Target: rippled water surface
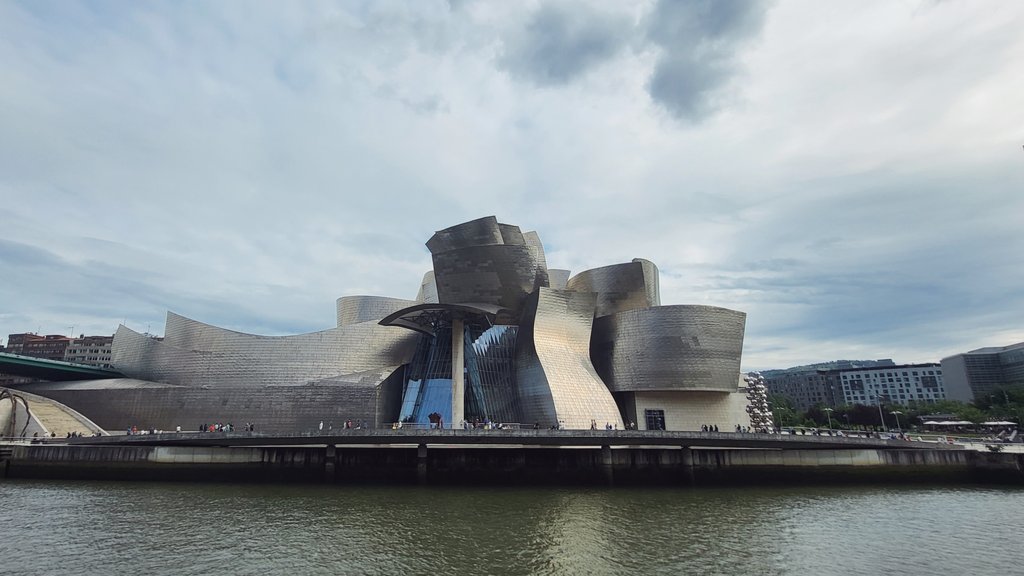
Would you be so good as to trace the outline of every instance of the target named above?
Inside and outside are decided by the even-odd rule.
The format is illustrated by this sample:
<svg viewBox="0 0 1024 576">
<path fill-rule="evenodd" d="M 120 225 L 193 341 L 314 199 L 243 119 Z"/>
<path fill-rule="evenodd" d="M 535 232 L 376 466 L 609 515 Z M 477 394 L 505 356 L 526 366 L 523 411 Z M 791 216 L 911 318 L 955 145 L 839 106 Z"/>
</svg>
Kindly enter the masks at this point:
<svg viewBox="0 0 1024 576">
<path fill-rule="evenodd" d="M 1021 536 L 1024 490 L 973 488 L 807 488 L 645 489 L 338 487 L 2 481 L 0 489 L 0 574 L 145 575 L 289 574 L 792 574 L 796 575 L 955 574 L 1000 575 L 1024 573 L 1024 549 Z"/>
</svg>

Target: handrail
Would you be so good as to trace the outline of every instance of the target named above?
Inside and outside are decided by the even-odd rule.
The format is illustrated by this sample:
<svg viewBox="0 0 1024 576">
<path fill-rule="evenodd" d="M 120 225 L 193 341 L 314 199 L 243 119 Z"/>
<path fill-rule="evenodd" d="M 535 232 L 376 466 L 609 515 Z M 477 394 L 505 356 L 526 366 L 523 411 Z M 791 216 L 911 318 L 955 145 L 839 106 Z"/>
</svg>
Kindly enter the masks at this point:
<svg viewBox="0 0 1024 576">
<path fill-rule="evenodd" d="M 395 430 L 404 429 L 422 430 L 431 429 L 462 430 L 513 430 L 532 429 L 533 425 L 518 423 L 501 422 L 479 423 L 475 425 L 471 422 L 466 422 L 462 425 L 457 425 L 453 426 L 446 423 L 440 428 L 431 423 L 407 422 L 396 422 L 388 424 L 386 422 L 382 428 Z"/>
</svg>

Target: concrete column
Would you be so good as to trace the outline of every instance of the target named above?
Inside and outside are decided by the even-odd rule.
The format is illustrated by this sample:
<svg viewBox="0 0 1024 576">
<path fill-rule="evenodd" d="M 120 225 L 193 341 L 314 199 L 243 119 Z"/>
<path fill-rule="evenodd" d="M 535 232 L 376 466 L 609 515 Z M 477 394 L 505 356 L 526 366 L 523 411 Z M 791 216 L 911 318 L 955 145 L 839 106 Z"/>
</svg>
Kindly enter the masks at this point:
<svg viewBox="0 0 1024 576">
<path fill-rule="evenodd" d="M 426 484 L 427 480 L 427 444 L 419 444 L 417 450 L 417 479 L 419 484 Z"/>
<path fill-rule="evenodd" d="M 330 444 L 325 447 L 324 468 L 324 482 L 333 483 L 336 478 L 336 465 L 337 461 L 336 450 L 336 445 Z"/>
<path fill-rule="evenodd" d="M 681 464 L 684 484 L 693 486 L 695 483 L 693 453 L 691 448 L 684 446 L 681 449 Z"/>
<path fill-rule="evenodd" d="M 451 420 L 449 427 L 454 428 L 460 426 L 464 418 L 464 401 L 465 393 L 464 370 L 464 322 L 460 319 L 452 319 L 452 403 Z"/>
<path fill-rule="evenodd" d="M 609 445 L 603 445 L 601 448 L 601 469 L 607 483 L 610 486 L 614 484 L 614 476 L 613 469 L 612 452 Z"/>
</svg>

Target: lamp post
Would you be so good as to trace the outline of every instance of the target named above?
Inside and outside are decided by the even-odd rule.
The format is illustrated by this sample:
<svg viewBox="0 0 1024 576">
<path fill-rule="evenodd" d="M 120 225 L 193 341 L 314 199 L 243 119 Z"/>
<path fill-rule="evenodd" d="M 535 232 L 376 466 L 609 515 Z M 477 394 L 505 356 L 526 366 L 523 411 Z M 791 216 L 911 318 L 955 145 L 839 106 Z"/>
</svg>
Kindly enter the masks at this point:
<svg viewBox="0 0 1024 576">
<path fill-rule="evenodd" d="M 882 409 L 882 396 L 880 395 L 875 396 L 877 402 L 880 418 L 882 429 L 884 431 L 886 430 L 886 426 L 884 421 L 884 417 Z"/>
<path fill-rule="evenodd" d="M 898 416 L 903 413 L 902 412 L 895 410 L 890 413 L 895 416 L 898 430 L 899 433 L 903 433 L 900 425 Z"/>
<path fill-rule="evenodd" d="M 828 424 L 830 431 L 832 428 L 831 414 L 833 411 L 833 409 L 827 407 L 822 410 L 827 414 L 828 422 Z"/>
</svg>

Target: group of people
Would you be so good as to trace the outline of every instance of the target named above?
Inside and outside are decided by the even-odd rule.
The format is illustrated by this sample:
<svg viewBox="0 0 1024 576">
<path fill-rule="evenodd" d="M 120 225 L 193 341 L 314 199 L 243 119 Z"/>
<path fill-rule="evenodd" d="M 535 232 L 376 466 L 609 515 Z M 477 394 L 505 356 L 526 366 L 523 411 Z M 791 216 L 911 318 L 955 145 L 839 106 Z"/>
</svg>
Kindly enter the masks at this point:
<svg viewBox="0 0 1024 576">
<path fill-rule="evenodd" d="M 430 427 L 439 429 L 444 428 L 444 422 L 443 417 L 439 412 L 434 412 L 428 415 L 428 419 L 430 423 Z"/>
<path fill-rule="evenodd" d="M 465 430 L 477 429 L 490 430 L 499 430 L 512 429 L 513 427 L 504 423 L 493 422 L 488 418 L 484 418 L 482 421 L 476 417 L 473 421 L 462 420 L 462 428 Z M 534 425 L 540 427 L 537 423 Z"/>
<path fill-rule="evenodd" d="M 349 419 L 343 423 L 343 429 L 361 429 L 364 427 L 364 423 L 362 419 L 353 420 Z M 318 431 L 323 434 L 325 425 L 323 420 L 320 420 L 318 426 Z M 327 432 L 333 431 L 333 422 L 327 422 Z"/>
<path fill-rule="evenodd" d="M 717 425 L 711 425 L 705 424 L 704 426 L 703 424 L 701 430 L 704 432 L 719 432 L 719 429 Z"/>
<path fill-rule="evenodd" d="M 199 426 L 199 432 L 231 432 L 235 431 L 235 426 L 231 423 L 219 423 L 207 424 L 205 423 Z M 253 432 L 255 428 L 255 423 L 247 422 L 244 427 L 244 431 L 249 432 Z M 180 427 L 178 427 L 178 431 L 180 432 Z"/>
</svg>

